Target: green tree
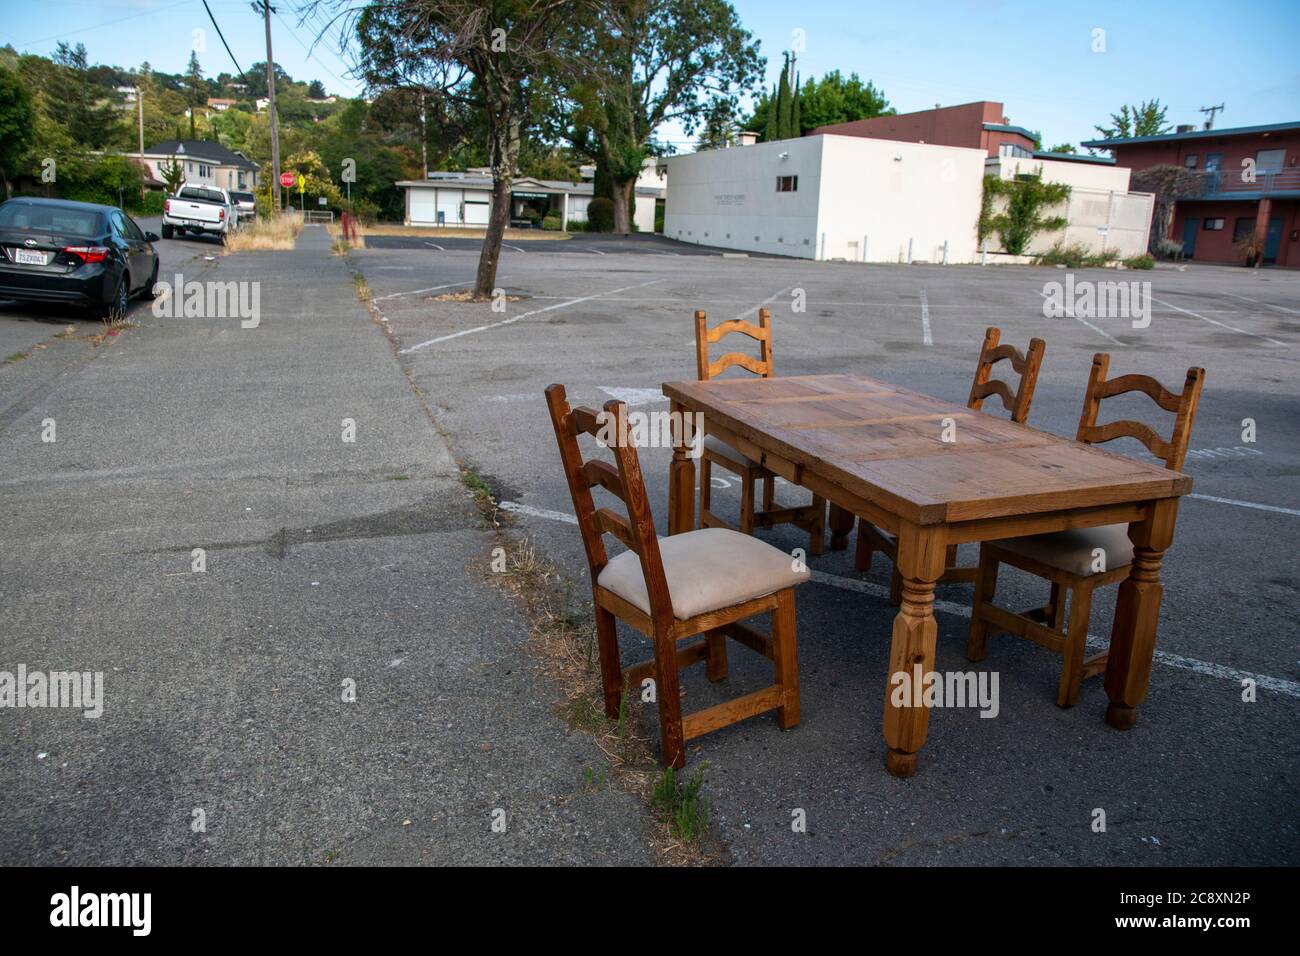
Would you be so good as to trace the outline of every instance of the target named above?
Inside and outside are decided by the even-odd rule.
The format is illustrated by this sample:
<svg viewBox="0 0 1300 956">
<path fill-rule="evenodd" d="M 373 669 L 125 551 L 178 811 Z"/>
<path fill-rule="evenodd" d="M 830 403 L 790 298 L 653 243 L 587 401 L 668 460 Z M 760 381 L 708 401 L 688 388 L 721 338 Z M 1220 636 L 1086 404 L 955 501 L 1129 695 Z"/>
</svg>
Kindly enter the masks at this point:
<svg viewBox="0 0 1300 956">
<path fill-rule="evenodd" d="M 31 98 L 18 76 L 9 70 L 0 66 L 0 179 L 6 199 L 12 194 L 11 180 L 16 177 L 33 138 L 34 110 Z"/>
<path fill-rule="evenodd" d="M 1137 106 L 1123 105 L 1118 113 L 1111 114 L 1111 126 L 1095 126 L 1096 131 L 1105 139 L 1118 139 L 1162 135 L 1170 131 L 1172 127 L 1167 120 L 1167 107 L 1161 105 L 1158 99 L 1144 101 Z"/>
<path fill-rule="evenodd" d="M 803 135 L 818 127 L 891 114 L 895 112 L 883 94 L 869 82 L 864 83 L 855 72 L 846 78 L 838 71 L 830 71 L 820 79 L 811 77 L 800 85 L 798 100 L 799 114 L 799 135 Z M 756 102 L 753 113 L 741 124 L 743 129 L 764 134 L 764 140 L 776 138 L 766 129 L 775 95 L 765 94 Z"/>
<path fill-rule="evenodd" d="M 196 52 L 192 51 L 189 60 L 185 77 L 185 93 L 190 123 L 190 139 L 196 139 L 196 117 L 199 109 L 207 104 L 207 88 Z"/>
<path fill-rule="evenodd" d="M 307 93 L 307 97 L 311 99 L 323 99 L 327 98 L 327 91 L 319 79 L 313 79 L 309 85 Z"/>
<path fill-rule="evenodd" d="M 1054 153 L 1072 154 L 1076 152 L 1075 144 L 1065 143 L 1052 146 L 1048 151 Z"/>
<path fill-rule="evenodd" d="M 980 240 L 994 232 L 998 233 L 1005 251 L 1013 255 L 1022 255 L 1038 232 L 1061 230 L 1068 223 L 1064 216 L 1044 216 L 1043 212 L 1066 201 L 1071 193 L 1071 186 L 1042 181 L 1041 168 L 1038 174 L 1007 180 L 991 175 L 985 177 L 982 208 L 977 233 Z"/>
<path fill-rule="evenodd" d="M 785 55 L 783 66 L 778 85 L 777 127 L 778 139 L 790 139 L 793 135 L 793 113 L 792 96 L 789 78 L 789 56 Z"/>
<path fill-rule="evenodd" d="M 566 138 L 596 162 L 598 188 L 606 182 L 614 205 L 614 232 L 630 232 L 635 183 L 646 157 L 653 154 L 655 132 L 666 123 L 677 123 L 691 136 L 704 124 L 718 99 L 737 103 L 739 93 L 748 91 L 761 78 L 764 62 L 749 32 L 742 28 L 732 4 L 723 0 L 622 0 L 600 4 L 600 14 L 581 24 L 571 15 L 572 27 L 565 38 L 565 61 L 571 72 L 562 80 L 565 98 L 559 102 L 568 119 Z"/>
<path fill-rule="evenodd" d="M 52 60 L 55 66 L 48 89 L 50 101 L 60 120 L 76 143 L 90 149 L 100 150 L 118 145 L 125 140 L 126 128 L 107 90 L 100 86 L 90 74 L 85 46 L 79 43 L 74 48 L 64 42 L 59 42 Z"/>
</svg>

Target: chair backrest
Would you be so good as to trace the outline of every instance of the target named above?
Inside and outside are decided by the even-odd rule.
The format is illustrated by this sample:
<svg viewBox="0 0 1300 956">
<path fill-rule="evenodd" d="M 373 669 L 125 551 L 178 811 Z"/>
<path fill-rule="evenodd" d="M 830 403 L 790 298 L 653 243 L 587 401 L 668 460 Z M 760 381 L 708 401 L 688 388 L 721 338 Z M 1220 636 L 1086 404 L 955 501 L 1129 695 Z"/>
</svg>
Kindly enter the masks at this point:
<svg viewBox="0 0 1300 956">
<path fill-rule="evenodd" d="M 1000 328 L 988 327 L 986 332 L 968 402 L 968 407 L 979 410 L 987 396 L 997 395 L 1015 423 L 1023 424 L 1028 416 L 1045 348 L 1045 342 L 1038 338 L 1031 339 L 1026 354 L 1010 345 L 1000 345 Z M 1019 382 L 1014 395 L 1006 382 L 999 380 L 991 380 L 992 366 L 1004 359 L 1008 359 L 1014 372 L 1019 375 Z"/>
<path fill-rule="evenodd" d="M 1135 437 L 1155 456 L 1163 460 L 1167 468 L 1178 470 L 1182 467 L 1188 448 L 1193 423 L 1205 374 L 1204 368 L 1189 367 L 1181 394 L 1168 391 L 1153 377 L 1137 374 L 1130 374 L 1106 380 L 1110 357 L 1107 353 L 1097 353 L 1094 357 L 1076 438 L 1079 442 L 1102 443 L 1121 437 Z M 1140 391 L 1146 394 L 1162 409 L 1176 415 L 1170 440 L 1163 439 L 1145 423 L 1131 420 L 1119 420 L 1096 425 L 1101 400 L 1132 391 Z"/>
<path fill-rule="evenodd" d="M 757 326 L 739 319 L 733 319 L 720 323 L 712 329 L 707 329 L 707 314 L 701 310 L 695 312 L 696 339 L 698 377 L 702 381 L 714 378 L 730 366 L 738 365 L 763 378 L 769 378 L 773 375 L 771 314 L 767 308 L 760 308 L 758 314 L 759 322 Z M 760 343 L 760 358 L 756 360 L 742 353 L 734 352 L 724 354 L 715 363 L 709 361 L 709 345 L 719 341 L 732 332 L 746 335 Z"/>
<path fill-rule="evenodd" d="M 612 534 L 639 556 L 654 621 L 672 622 L 672 606 L 638 455 L 629 432 L 625 404 L 611 399 L 599 413 L 587 407 L 570 408 L 563 385 L 552 384 L 545 393 L 589 563 L 593 586 L 608 560 L 602 535 Z M 584 460 L 577 439 L 582 432 L 592 436 L 612 450 L 617 468 L 597 458 Z M 609 508 L 596 508 L 591 489 L 599 485 L 620 499 L 626 507 L 626 517 Z"/>
</svg>

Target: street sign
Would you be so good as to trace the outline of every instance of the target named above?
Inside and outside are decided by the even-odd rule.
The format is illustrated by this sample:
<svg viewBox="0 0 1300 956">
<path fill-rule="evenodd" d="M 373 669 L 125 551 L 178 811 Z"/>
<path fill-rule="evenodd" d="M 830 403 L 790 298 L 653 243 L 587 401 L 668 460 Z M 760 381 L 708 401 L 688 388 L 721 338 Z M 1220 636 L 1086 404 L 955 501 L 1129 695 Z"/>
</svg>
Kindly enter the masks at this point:
<svg viewBox="0 0 1300 956">
<path fill-rule="evenodd" d="M 282 187 L 291 188 L 295 185 L 295 175 L 291 172 L 283 172 L 280 177 L 280 183 Z"/>
<path fill-rule="evenodd" d="M 323 206 L 327 205 L 327 198 L 323 196 L 318 197 L 318 205 Z"/>
</svg>

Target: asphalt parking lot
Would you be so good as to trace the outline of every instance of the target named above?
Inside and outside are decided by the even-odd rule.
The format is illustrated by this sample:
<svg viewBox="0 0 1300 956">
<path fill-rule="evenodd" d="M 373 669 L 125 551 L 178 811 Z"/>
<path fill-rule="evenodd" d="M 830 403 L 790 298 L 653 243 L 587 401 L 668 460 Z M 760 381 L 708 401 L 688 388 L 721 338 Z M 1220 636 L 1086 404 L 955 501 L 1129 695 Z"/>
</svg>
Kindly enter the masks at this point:
<svg viewBox="0 0 1300 956">
<path fill-rule="evenodd" d="M 773 310 L 778 374 L 858 371 L 962 403 L 984 328 L 996 323 L 1011 344 L 1041 336 L 1049 343 L 1030 422 L 1058 434 L 1073 435 L 1092 354 L 1110 351 L 1113 373 L 1147 372 L 1177 387 L 1192 363 L 1208 369 L 1188 467 L 1198 496 L 1183 505 L 1175 546 L 1165 559 L 1160 657 L 1138 729 L 1119 735 L 1101 722 L 1106 700 L 1098 680 L 1086 684 L 1078 707 L 1061 711 L 1054 704 L 1057 658 L 1025 642 L 998 638 L 981 666 L 965 662 L 967 586 L 941 586 L 939 667 L 1000 670 L 1003 706 L 999 720 L 950 711 L 934 714 L 920 773 L 910 782 L 889 779 L 881 766 L 880 706 L 892 618 L 881 561 L 866 576 L 853 571 L 847 553 L 830 552 L 810 564 L 824 576 L 801 591 L 799 624 L 804 722 L 795 732 L 780 734 L 770 720 L 757 719 L 694 742 L 689 759 L 708 761 L 718 826 L 741 862 L 1258 863 L 1297 859 L 1297 807 L 1281 783 L 1295 774 L 1300 705 L 1295 524 L 1300 518 L 1296 348 L 1300 341 L 1300 274 L 1207 267 L 1123 273 L 1081 270 L 1075 277 L 1152 282 L 1151 326 L 1139 330 L 1128 320 L 1046 319 L 1042 309 L 1044 285 L 1063 273 L 1026 267 L 889 267 L 694 256 L 666 263 L 630 255 L 583 259 L 545 249 L 504 252 L 499 283 L 519 300 L 502 316 L 483 306 L 434 300 L 472 277 L 476 259 L 469 251 L 371 249 L 356 255 L 416 382 L 429 396 L 456 452 L 488 476 L 523 527 L 579 579 L 586 565 L 540 394 L 551 381 L 566 384 L 571 400 L 597 406 L 613 396 L 648 410 L 657 406 L 661 382 L 694 376 L 692 310 L 703 307 L 716 319 L 752 314 L 763 303 Z M 641 453 L 661 529 L 666 501 L 667 451 Z M 762 685 L 763 667 L 754 659 L 734 668 L 727 694 Z M 1011 573 L 999 593 L 1031 606 L 1035 583 Z M 696 672 L 685 680 L 688 696 L 709 702 L 718 690 Z M 1114 589 L 1094 607 L 1093 634 L 1107 635 Z M 787 550 L 800 545 L 802 534 L 786 528 L 761 533 Z M 790 813 L 797 806 L 809 811 L 809 834 L 791 833 Z M 1106 835 L 1091 832 L 1089 814 L 1106 807 L 1111 823 Z M 1268 687 L 1253 705 L 1240 700 L 1246 678 Z M 715 495 L 735 508 L 737 487 L 715 480 Z M 1256 422 L 1256 442 L 1243 442 L 1243 419 Z M 1140 454 L 1127 440 L 1109 447 Z M 801 291 L 807 311 L 791 310 Z"/>
<path fill-rule="evenodd" d="M 1151 323 L 1043 317 L 1043 289 L 1062 272 L 1019 267 L 870 266 L 730 257 L 645 236 L 578 255 L 583 239 L 512 245 L 498 270 L 507 308 L 438 299 L 473 281 L 477 246 L 401 247 L 376 236 L 345 260 L 330 255 L 321 230 L 308 230 L 297 251 L 206 259 L 198 241 L 162 243 L 163 271 L 262 282 L 262 324 L 159 319 L 137 305 L 134 328 L 107 347 L 52 337 L 68 321 L 0 303 L 0 342 L 48 346 L 0 369 L 0 646 L 7 664 L 94 667 L 111 682 L 104 719 L 17 710 L 1 719 L 0 863 L 647 862 L 643 807 L 614 789 L 585 794 L 581 778 L 601 753 L 552 713 L 558 693 L 529 663 L 522 617 L 473 571 L 489 544 L 452 459 L 479 470 L 526 535 L 584 589 L 586 565 L 541 392 L 561 381 L 573 402 L 599 405 L 612 396 L 654 410 L 662 382 L 693 377 L 693 310 L 721 319 L 773 309 L 777 374 L 856 371 L 964 402 L 985 326 L 1000 325 L 1005 342 L 1048 341 L 1030 424 L 1072 436 L 1093 352 L 1110 351 L 1112 373 L 1145 372 L 1176 386 L 1190 364 L 1208 374 L 1186 469 L 1196 480 L 1163 567 L 1164 599 L 1156 665 L 1136 729 L 1120 734 L 1102 723 L 1106 695 L 1092 679 L 1073 710 L 1055 707 L 1057 657 L 1025 642 L 996 637 L 980 665 L 965 662 L 967 586 L 940 587 L 938 668 L 998 671 L 1000 715 L 936 709 L 916 777 L 900 781 L 885 773 L 880 723 L 892 616 L 883 564 L 862 575 L 843 551 L 809 560 L 818 577 L 798 594 L 802 724 L 783 734 L 769 717 L 746 721 L 691 743 L 687 767 L 704 765 L 714 830 L 737 864 L 1293 864 L 1300 862 L 1298 601 L 1300 273 L 1204 267 L 1127 274 L 1082 270 L 1075 277 L 1152 282 Z M 766 664 L 737 650 L 728 680 L 711 686 L 698 668 L 682 675 L 690 708 L 765 684 Z M 668 451 L 646 448 L 641 457 L 658 523 L 665 532 Z M 1031 580 L 1007 572 L 999 592 L 1012 604 L 1040 599 Z M 363 273 L 391 339 L 355 300 L 351 269 Z M 1095 600 L 1092 634 L 1107 635 L 1114 591 Z M 363 694 L 357 710 L 337 704 L 338 682 L 354 677 Z M 788 550 L 807 538 L 781 527 L 760 535 Z M 736 485 L 716 483 L 719 511 L 735 513 Z M 509 835 L 489 834 L 489 814 L 507 807 Z M 37 441 L 44 418 L 59 420 L 59 443 Z M 357 444 L 338 443 L 339 419 L 357 422 Z M 208 572 L 191 574 L 190 549 L 204 544 Z M 645 650 L 621 628 L 627 662 Z M 806 812 L 807 833 L 791 829 L 792 811 Z M 1258 686 L 1257 701 L 1242 702 L 1243 679 Z M 193 830 L 194 810 L 205 809 L 208 830 Z"/>
</svg>

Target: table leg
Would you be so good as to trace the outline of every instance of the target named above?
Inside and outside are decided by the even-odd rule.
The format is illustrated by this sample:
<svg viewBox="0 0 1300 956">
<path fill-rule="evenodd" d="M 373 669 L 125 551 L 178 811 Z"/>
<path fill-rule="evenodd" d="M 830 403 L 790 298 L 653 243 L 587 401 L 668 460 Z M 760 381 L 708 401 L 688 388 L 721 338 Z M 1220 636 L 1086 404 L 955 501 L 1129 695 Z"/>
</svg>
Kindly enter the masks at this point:
<svg viewBox="0 0 1300 956">
<path fill-rule="evenodd" d="M 1134 546 L 1134 556 L 1128 576 L 1120 585 L 1107 660 L 1104 684 L 1109 701 L 1106 717 L 1107 723 L 1118 729 L 1130 729 L 1136 722 L 1136 708 L 1146 696 L 1153 660 L 1162 592 L 1160 570 L 1164 553 L 1172 542 L 1177 513 L 1178 499 L 1162 499 L 1153 503 L 1145 521 L 1130 523 L 1128 534 Z"/>
<path fill-rule="evenodd" d="M 888 684 L 885 695 L 883 733 L 888 746 L 887 765 L 889 772 L 898 777 L 912 776 L 916 768 L 916 755 L 927 738 L 929 711 L 922 697 L 923 683 L 918 679 L 934 669 L 937 626 L 933 613 L 934 589 L 945 568 L 945 545 L 943 527 L 902 525 L 899 532 L 897 566 L 902 579 L 902 602 L 893 624 Z"/>
<path fill-rule="evenodd" d="M 832 502 L 830 506 L 828 524 L 831 531 L 831 549 L 836 550 L 843 550 L 847 547 L 848 537 L 854 526 L 855 518 L 852 513 Z"/>
<path fill-rule="evenodd" d="M 694 529 L 695 463 L 690 454 L 693 440 L 692 416 L 681 404 L 672 403 L 673 420 L 681 424 L 674 431 L 675 442 L 669 477 L 669 511 L 668 526 L 670 535 L 688 532 Z"/>
</svg>

